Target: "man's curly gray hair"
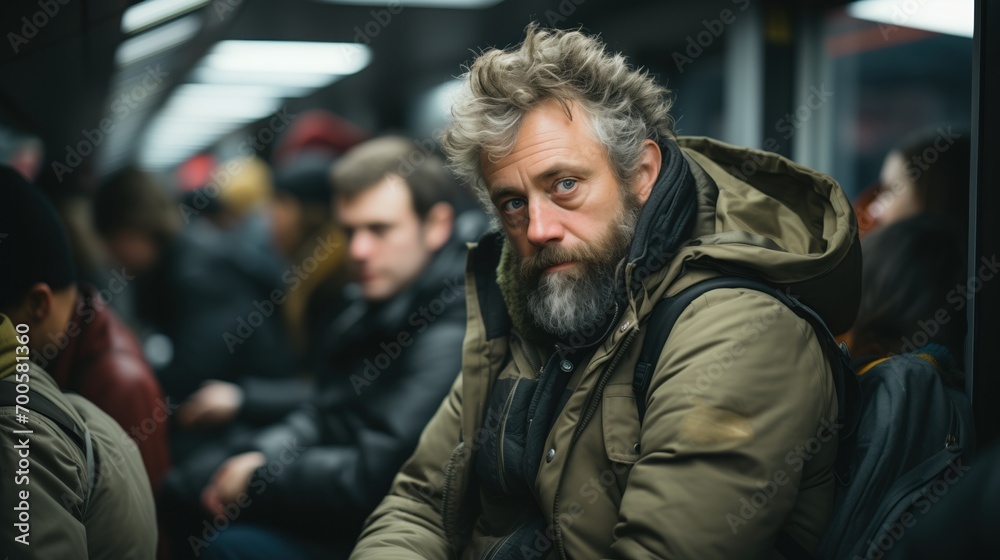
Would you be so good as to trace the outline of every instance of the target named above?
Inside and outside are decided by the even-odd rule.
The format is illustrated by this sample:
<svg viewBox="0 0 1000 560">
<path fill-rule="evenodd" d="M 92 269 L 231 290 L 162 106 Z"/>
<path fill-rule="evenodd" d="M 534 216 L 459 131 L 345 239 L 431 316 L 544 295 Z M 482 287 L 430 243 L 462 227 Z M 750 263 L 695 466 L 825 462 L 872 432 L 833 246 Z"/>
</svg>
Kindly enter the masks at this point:
<svg viewBox="0 0 1000 560">
<path fill-rule="evenodd" d="M 544 30 L 534 23 L 528 26 L 523 44 L 506 50 L 491 49 L 480 54 L 462 77 L 463 83 L 452 109 L 453 120 L 442 135 L 441 144 L 454 172 L 473 189 L 497 226 L 497 212 L 490 200 L 480 168 L 482 156 L 498 161 L 512 150 L 524 115 L 543 101 L 555 98 L 569 111 L 568 103 L 578 104 L 589 118 L 596 139 L 607 148 L 609 163 L 620 185 L 629 185 L 640 164 L 644 139 L 651 139 L 658 142 L 673 137 L 672 120 L 668 112 L 672 103 L 669 90 L 655 82 L 647 73 L 630 67 L 622 54 L 608 52 L 600 40 L 578 31 Z"/>
</svg>

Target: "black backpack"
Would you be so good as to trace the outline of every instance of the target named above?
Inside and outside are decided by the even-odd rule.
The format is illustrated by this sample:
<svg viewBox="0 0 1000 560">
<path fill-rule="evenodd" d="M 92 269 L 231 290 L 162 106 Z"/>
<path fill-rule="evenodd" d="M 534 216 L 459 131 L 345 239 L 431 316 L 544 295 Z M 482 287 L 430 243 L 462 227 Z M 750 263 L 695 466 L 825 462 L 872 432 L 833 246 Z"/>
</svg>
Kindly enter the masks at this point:
<svg viewBox="0 0 1000 560">
<path fill-rule="evenodd" d="M 646 326 L 647 332 L 634 373 L 633 386 L 640 422 L 644 419 L 646 398 L 653 371 L 672 328 L 685 308 L 708 291 L 724 288 L 747 288 L 772 296 L 811 324 L 831 365 L 838 399 L 839 448 L 835 466 L 837 483 L 834 509 L 818 549 L 810 552 L 783 532 L 779 534 L 774 547 L 788 560 L 823 558 L 835 559 L 858 558 L 877 560 L 891 556 L 892 545 L 925 513 L 943 481 L 954 479 L 974 451 L 975 437 L 971 403 L 959 389 L 947 386 L 940 373 L 950 359 L 945 349 L 937 345 L 882 361 L 859 377 L 852 366 L 846 346 L 838 344 L 821 318 L 801 302 L 766 282 L 744 277 L 721 277 L 703 281 L 657 303 Z"/>
</svg>

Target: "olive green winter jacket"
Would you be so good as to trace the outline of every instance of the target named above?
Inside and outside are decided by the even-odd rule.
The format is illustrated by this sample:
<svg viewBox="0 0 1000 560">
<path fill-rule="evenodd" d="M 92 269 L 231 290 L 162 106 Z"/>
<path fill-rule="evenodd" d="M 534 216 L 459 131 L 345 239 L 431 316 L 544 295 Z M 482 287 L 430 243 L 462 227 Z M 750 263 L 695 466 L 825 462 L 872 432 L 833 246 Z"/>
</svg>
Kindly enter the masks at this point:
<svg viewBox="0 0 1000 560">
<path fill-rule="evenodd" d="M 136 445 L 115 421 L 89 401 L 77 395 L 62 394 L 51 376 L 35 364 L 16 358 L 30 353 L 8 318 L 0 313 L 0 382 L 26 388 L 27 402 L 24 408 L 0 406 L 0 550 L 9 559 L 70 560 L 146 560 L 155 558 L 157 538 L 155 510 L 150 484 Z M 89 430 L 94 458 L 94 478 L 89 475 L 85 450 L 53 421 L 33 408 L 40 400 L 42 395 L 66 414 L 81 431 L 84 426 Z M 27 331 L 28 338 L 41 335 Z M 90 487 L 89 504 L 85 497 Z"/>
<path fill-rule="evenodd" d="M 770 153 L 730 146 L 704 138 L 679 139 L 697 189 L 697 217 L 691 237 L 665 266 L 651 272 L 627 263 L 625 278 L 642 278 L 642 288 L 630 294 L 627 308 L 588 362 L 572 371 L 568 386 L 574 390 L 548 434 L 533 491 L 549 528 L 537 538 L 552 540 L 548 558 L 589 560 L 599 558 L 778 558 L 773 542 L 781 532 L 808 548 L 815 545 L 827 522 L 833 502 L 837 401 L 829 366 L 810 325 L 769 296 L 745 289 L 719 289 L 698 298 L 679 318 L 660 355 L 646 399 L 647 411 L 640 425 L 631 384 L 648 317 L 657 301 L 729 268 L 745 270 L 790 289 L 823 317 L 834 333 L 849 329 L 857 309 L 860 286 L 860 253 L 855 216 L 843 192 L 833 179 Z M 534 376 L 553 351 L 527 337 L 522 302 L 506 301 L 514 327 L 505 332 L 492 328 L 496 278 L 504 282 L 503 249 L 471 245 L 466 282 L 468 318 L 462 370 L 451 392 L 425 430 L 416 451 L 398 474 L 389 494 L 368 520 L 352 559 L 482 558 L 511 528 L 516 512 L 477 486 L 473 459 L 482 430 L 504 418 L 483 418 L 490 391 L 498 379 Z"/>
</svg>

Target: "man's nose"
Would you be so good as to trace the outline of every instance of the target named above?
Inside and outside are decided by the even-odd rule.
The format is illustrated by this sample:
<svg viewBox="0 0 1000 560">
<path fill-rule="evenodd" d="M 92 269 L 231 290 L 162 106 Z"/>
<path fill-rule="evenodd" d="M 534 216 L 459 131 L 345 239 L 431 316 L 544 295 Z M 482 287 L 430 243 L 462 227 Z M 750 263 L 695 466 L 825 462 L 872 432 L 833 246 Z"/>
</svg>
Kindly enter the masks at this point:
<svg viewBox="0 0 1000 560">
<path fill-rule="evenodd" d="M 372 234 L 362 230 L 358 230 L 352 234 L 349 244 L 349 254 L 351 259 L 357 261 L 367 260 L 370 256 L 374 248 L 374 240 Z"/>
<path fill-rule="evenodd" d="M 561 222 L 560 209 L 549 201 L 544 199 L 529 202 L 528 209 L 529 221 L 527 235 L 528 240 L 533 246 L 542 247 L 562 240 L 565 232 Z"/>
</svg>

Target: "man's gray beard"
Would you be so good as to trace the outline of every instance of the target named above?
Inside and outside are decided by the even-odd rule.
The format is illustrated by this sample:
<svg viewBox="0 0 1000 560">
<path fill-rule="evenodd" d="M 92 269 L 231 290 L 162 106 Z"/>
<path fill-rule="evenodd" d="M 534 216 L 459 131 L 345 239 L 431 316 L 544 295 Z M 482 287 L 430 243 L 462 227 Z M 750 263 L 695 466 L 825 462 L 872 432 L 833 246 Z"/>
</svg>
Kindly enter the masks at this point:
<svg viewBox="0 0 1000 560">
<path fill-rule="evenodd" d="M 641 208 L 637 200 L 627 198 L 623 212 L 615 219 L 620 223 L 613 227 L 609 235 L 602 240 L 600 249 L 605 253 L 596 255 L 598 260 L 577 263 L 575 268 L 580 268 L 579 272 L 572 270 L 559 271 L 541 276 L 534 289 L 528 289 L 528 307 L 536 324 L 549 333 L 564 338 L 575 332 L 583 332 L 597 328 L 604 322 L 606 314 L 613 307 L 619 284 L 623 281 L 622 269 L 633 239 Z"/>
<path fill-rule="evenodd" d="M 607 312 L 614 305 L 617 282 L 614 270 L 600 278 L 591 270 L 587 270 L 581 278 L 575 278 L 567 274 L 553 273 L 542 278 L 537 289 L 530 292 L 528 299 L 529 309 L 536 323 L 547 332 L 565 338 L 572 333 L 595 329 L 603 320 Z"/>
</svg>

